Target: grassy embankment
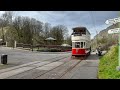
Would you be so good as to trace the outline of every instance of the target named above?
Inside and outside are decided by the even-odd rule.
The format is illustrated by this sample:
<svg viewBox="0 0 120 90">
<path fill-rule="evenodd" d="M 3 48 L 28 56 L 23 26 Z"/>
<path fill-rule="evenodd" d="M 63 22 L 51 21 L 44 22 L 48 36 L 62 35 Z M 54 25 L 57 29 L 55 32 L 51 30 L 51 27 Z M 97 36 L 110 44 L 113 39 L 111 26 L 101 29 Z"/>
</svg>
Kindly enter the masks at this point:
<svg viewBox="0 0 120 90">
<path fill-rule="evenodd" d="M 115 46 L 111 47 L 111 48 L 108 52 L 108 53 L 104 55 L 104 56 L 100 58 L 100 61 L 98 71 L 98 78 L 101 79 L 120 79 L 120 71 L 118 71 L 116 70 L 116 66 L 118 66 L 118 47 L 116 46 Z"/>
</svg>

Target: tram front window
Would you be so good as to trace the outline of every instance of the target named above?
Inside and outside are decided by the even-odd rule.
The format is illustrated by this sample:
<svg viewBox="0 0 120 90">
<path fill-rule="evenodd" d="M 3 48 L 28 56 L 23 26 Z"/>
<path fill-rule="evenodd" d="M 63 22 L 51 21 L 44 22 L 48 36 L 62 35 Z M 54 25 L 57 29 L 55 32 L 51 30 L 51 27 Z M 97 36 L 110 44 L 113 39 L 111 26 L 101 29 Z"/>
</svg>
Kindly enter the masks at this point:
<svg viewBox="0 0 120 90">
<path fill-rule="evenodd" d="M 76 42 L 75 44 L 75 48 L 80 48 L 80 42 Z"/>
<path fill-rule="evenodd" d="M 84 49 L 86 46 L 85 45 L 85 41 L 84 44 Z"/>
<path fill-rule="evenodd" d="M 81 42 L 81 48 L 83 48 L 83 42 Z"/>
</svg>

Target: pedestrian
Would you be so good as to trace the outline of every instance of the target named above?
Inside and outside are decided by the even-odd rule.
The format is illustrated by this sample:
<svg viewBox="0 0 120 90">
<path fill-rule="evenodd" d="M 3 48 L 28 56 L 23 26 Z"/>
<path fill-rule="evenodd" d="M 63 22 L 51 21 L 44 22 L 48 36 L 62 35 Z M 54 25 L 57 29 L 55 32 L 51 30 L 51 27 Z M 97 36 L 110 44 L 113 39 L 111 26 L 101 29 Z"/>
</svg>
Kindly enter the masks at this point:
<svg viewBox="0 0 120 90">
<path fill-rule="evenodd" d="M 97 47 L 96 50 L 96 54 L 97 56 L 98 49 Z"/>
<path fill-rule="evenodd" d="M 101 56 L 102 52 L 101 47 L 100 45 L 98 48 L 98 55 Z"/>
</svg>

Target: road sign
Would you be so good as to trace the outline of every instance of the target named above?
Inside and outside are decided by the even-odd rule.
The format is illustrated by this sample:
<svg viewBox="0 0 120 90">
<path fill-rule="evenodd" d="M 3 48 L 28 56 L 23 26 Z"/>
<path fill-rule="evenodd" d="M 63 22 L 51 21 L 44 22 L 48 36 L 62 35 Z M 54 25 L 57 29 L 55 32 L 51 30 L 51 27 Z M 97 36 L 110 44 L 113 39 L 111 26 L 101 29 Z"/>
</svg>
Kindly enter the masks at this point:
<svg viewBox="0 0 120 90">
<path fill-rule="evenodd" d="M 120 28 L 114 28 L 116 29 L 112 29 L 108 30 L 108 34 L 120 33 Z"/>
<path fill-rule="evenodd" d="M 106 22 L 104 23 L 109 24 L 114 24 L 120 22 L 120 17 L 118 18 L 117 18 L 106 20 Z"/>
</svg>

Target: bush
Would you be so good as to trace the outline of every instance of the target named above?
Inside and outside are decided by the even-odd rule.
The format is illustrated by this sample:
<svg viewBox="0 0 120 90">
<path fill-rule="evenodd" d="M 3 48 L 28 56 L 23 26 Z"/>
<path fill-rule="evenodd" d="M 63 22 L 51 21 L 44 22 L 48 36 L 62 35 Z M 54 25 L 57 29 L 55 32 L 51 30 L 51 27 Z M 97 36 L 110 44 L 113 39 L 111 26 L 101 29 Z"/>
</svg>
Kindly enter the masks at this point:
<svg viewBox="0 0 120 90">
<path fill-rule="evenodd" d="M 42 48 L 36 51 L 45 52 L 49 52 L 49 49 L 45 48 Z"/>
<path fill-rule="evenodd" d="M 53 48 L 48 51 L 53 52 L 60 52 L 62 51 L 56 48 Z"/>
</svg>

